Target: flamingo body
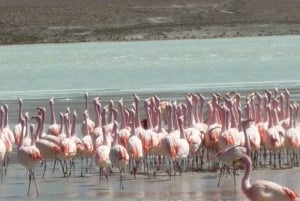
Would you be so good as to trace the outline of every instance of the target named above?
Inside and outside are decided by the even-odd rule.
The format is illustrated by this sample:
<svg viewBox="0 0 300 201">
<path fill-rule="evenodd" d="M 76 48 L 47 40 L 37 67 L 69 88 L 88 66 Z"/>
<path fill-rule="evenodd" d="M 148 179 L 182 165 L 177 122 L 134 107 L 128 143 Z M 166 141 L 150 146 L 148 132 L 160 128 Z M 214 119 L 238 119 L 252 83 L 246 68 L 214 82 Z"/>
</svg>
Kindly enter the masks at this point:
<svg viewBox="0 0 300 201">
<path fill-rule="evenodd" d="M 250 157 L 246 155 L 240 159 L 241 165 L 245 167 L 245 172 L 244 176 L 242 180 L 242 189 L 245 195 L 252 201 L 295 201 L 298 197 L 299 199 L 299 195 L 292 190 L 287 187 L 279 185 L 277 183 L 265 180 L 259 180 L 255 181 L 251 186 L 250 181 L 250 173 L 252 169 L 252 163 Z"/>
</svg>

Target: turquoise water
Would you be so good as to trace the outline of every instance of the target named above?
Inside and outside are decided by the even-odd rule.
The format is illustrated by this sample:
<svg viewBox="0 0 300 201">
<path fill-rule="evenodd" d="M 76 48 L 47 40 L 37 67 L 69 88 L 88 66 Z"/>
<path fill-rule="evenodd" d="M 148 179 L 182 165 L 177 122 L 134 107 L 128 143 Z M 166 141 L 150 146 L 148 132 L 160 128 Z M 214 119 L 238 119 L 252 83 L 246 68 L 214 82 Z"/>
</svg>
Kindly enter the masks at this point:
<svg viewBox="0 0 300 201">
<path fill-rule="evenodd" d="M 100 95 L 126 93 L 186 91 L 214 91 L 232 89 L 251 88 L 255 89 L 277 87 L 298 87 L 300 83 L 300 36 L 274 36 L 270 37 L 234 38 L 217 39 L 160 41 L 126 42 L 113 42 L 54 44 L 22 45 L 0 46 L 0 73 L 2 77 L 0 81 L 0 96 L 6 99 L 14 99 L 19 96 L 43 97 L 53 93 L 57 96 L 75 96 L 86 91 Z"/>
</svg>

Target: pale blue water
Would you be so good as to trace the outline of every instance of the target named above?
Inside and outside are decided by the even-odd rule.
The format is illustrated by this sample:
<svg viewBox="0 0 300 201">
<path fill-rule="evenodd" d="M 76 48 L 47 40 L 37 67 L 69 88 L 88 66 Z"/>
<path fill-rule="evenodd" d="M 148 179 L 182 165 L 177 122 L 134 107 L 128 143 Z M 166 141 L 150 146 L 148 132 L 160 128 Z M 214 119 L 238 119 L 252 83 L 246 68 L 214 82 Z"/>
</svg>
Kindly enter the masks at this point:
<svg viewBox="0 0 300 201">
<path fill-rule="evenodd" d="M 187 91 L 209 91 L 238 90 L 242 88 L 266 89 L 274 87 L 298 87 L 300 83 L 300 36 L 273 36 L 270 37 L 234 38 L 193 40 L 155 41 L 131 42 L 110 42 L 88 43 L 58 44 L 22 45 L 0 46 L 0 73 L 2 77 L 0 81 L 0 97 L 6 99 L 13 99 L 21 95 L 25 96 L 44 97 L 50 94 L 65 96 L 81 95 L 86 90 L 99 95 L 129 93 Z"/>
</svg>

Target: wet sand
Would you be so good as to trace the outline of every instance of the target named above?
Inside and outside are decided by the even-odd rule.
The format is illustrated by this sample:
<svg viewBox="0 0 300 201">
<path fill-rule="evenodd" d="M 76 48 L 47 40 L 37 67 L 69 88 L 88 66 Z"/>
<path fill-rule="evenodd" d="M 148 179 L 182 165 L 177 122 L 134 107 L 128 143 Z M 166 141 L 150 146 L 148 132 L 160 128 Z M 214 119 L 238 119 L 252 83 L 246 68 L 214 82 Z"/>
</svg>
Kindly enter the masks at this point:
<svg viewBox="0 0 300 201">
<path fill-rule="evenodd" d="M 237 178 L 237 185 L 234 187 L 233 178 L 230 174 L 221 178 L 220 187 L 217 187 L 219 172 L 184 172 L 180 178 L 178 175 L 170 178 L 166 173 L 161 172 L 155 177 L 151 174 L 149 178 L 144 174 L 140 173 L 134 181 L 132 174 L 125 173 L 124 186 L 124 190 L 119 187 L 119 172 L 115 169 L 108 175 L 108 183 L 104 180 L 98 181 L 98 170 L 94 165 L 90 173 L 84 172 L 84 176 L 80 178 L 80 159 L 76 160 L 75 170 L 69 178 L 63 177 L 62 173 L 58 165 L 52 174 L 53 163 L 49 162 L 45 178 L 41 178 L 43 167 L 36 167 L 35 172 L 39 188 L 40 197 L 36 197 L 34 185 L 31 186 L 30 197 L 27 196 L 28 177 L 27 179 L 25 168 L 20 165 L 16 162 L 15 154 L 13 154 L 11 163 L 7 174 L 4 178 L 0 190 L 0 200 L 24 200 L 28 199 L 33 200 L 125 200 L 199 200 L 212 200 L 216 201 L 235 200 L 247 200 L 243 194 L 240 187 L 240 182 L 243 174 L 243 170 L 239 170 Z M 287 186 L 293 189 L 297 192 L 300 192 L 300 175 L 298 166 L 291 169 L 272 169 L 268 168 L 255 170 L 251 176 L 253 181 L 257 179 L 267 179 Z"/>
</svg>

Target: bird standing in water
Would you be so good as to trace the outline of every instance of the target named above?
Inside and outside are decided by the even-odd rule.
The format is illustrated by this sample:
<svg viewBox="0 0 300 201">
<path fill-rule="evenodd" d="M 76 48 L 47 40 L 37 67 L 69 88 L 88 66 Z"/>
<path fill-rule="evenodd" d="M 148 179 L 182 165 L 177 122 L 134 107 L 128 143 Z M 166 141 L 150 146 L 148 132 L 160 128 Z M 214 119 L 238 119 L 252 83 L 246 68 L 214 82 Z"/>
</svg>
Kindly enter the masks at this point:
<svg viewBox="0 0 300 201">
<path fill-rule="evenodd" d="M 249 199 L 252 201 L 295 201 L 299 196 L 297 193 L 287 187 L 279 185 L 277 183 L 265 180 L 258 180 L 251 184 L 250 181 L 250 175 L 252 168 L 252 162 L 249 156 L 248 155 L 244 155 L 239 161 L 241 165 L 245 168 L 245 171 L 241 184 L 242 189 L 244 193 L 247 197 Z"/>
</svg>

